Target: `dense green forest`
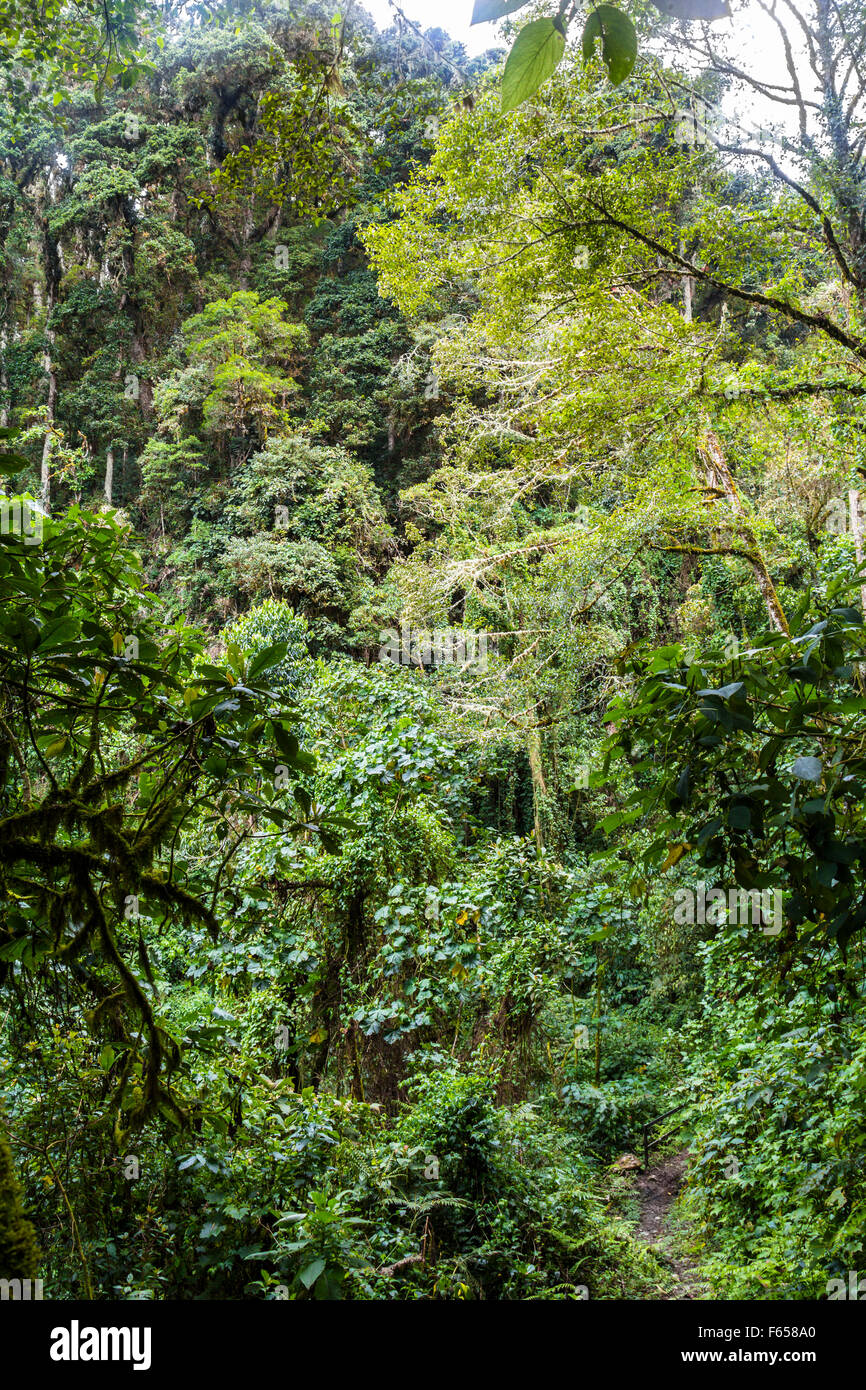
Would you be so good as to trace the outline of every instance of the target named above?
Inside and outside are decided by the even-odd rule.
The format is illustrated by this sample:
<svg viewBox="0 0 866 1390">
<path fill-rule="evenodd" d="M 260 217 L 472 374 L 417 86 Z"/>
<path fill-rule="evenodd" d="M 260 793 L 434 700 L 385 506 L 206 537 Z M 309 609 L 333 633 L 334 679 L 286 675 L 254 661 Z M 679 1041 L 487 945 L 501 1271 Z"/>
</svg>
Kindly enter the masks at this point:
<svg viewBox="0 0 866 1390">
<path fill-rule="evenodd" d="M 866 1229 L 866 565 L 866 10 L 857 0 L 701 1 L 623 0 L 622 7 L 478 0 L 491 44 L 482 54 L 394 9 L 387 29 L 347 0 L 46 4 L 1 0 L 0 42 L 0 1280 L 42 1280 L 45 1298 L 68 1300 L 807 1300 L 855 1297 Z"/>
</svg>

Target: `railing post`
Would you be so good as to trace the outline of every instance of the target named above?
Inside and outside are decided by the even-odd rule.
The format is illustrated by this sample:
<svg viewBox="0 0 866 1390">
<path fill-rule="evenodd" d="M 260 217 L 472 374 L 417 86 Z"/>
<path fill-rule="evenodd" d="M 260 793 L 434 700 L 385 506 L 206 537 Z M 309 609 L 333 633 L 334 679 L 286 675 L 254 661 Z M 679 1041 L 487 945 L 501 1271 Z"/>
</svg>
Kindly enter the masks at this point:
<svg viewBox="0 0 866 1390">
<path fill-rule="evenodd" d="M 650 1131 L 668 1117 L 688 1108 L 690 1101 L 684 1101 L 661 1114 L 645 1124 L 643 1128 L 644 1169 L 648 1169 L 649 1165 Z M 665 1139 L 670 1137 L 679 1126 L 678 1122 L 668 1133 L 663 1135 L 657 1140 L 653 1141 L 653 1147 Z"/>
</svg>

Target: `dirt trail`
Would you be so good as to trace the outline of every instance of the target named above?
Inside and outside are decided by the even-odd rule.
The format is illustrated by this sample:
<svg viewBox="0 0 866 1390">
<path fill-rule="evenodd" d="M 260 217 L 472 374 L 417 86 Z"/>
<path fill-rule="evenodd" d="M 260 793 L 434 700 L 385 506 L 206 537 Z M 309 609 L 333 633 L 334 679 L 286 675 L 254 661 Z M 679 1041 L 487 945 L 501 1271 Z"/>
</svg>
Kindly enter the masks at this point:
<svg viewBox="0 0 866 1390">
<path fill-rule="evenodd" d="M 676 1234 L 669 1227 L 669 1214 L 680 1189 L 689 1156 L 687 1150 L 667 1157 L 636 1176 L 636 1189 L 640 1205 L 640 1213 L 637 1234 L 661 1256 L 674 1273 L 677 1283 L 674 1289 L 662 1298 L 668 1300 L 684 1300 L 699 1299 L 706 1296 L 694 1262 L 680 1250 Z"/>
</svg>

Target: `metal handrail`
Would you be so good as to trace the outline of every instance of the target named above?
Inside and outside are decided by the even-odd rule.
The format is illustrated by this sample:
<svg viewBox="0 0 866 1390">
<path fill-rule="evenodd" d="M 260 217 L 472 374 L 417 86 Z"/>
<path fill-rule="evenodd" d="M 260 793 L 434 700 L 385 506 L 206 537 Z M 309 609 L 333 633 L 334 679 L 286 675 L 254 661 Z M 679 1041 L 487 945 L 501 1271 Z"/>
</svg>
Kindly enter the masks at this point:
<svg viewBox="0 0 866 1390">
<path fill-rule="evenodd" d="M 649 1167 L 649 1151 L 658 1146 L 667 1138 L 674 1134 L 680 1125 L 675 1125 L 664 1134 L 657 1136 L 654 1140 L 650 1140 L 650 1131 L 668 1117 L 687 1108 L 693 1103 L 689 1099 L 664 1112 L 642 1126 L 643 1134 L 644 1169 Z"/>
</svg>

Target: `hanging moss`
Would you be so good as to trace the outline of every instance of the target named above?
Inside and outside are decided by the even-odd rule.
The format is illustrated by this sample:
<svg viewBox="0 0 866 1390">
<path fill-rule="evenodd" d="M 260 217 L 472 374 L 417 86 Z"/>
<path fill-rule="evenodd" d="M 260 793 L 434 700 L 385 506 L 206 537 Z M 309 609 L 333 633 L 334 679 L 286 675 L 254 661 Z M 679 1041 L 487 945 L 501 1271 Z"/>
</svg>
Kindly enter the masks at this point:
<svg viewBox="0 0 866 1390">
<path fill-rule="evenodd" d="M 15 1176 L 10 1146 L 2 1122 L 2 1112 L 0 1112 L 0 1279 L 32 1279 L 37 1276 L 40 1257 L 33 1226 L 23 1215 L 20 1188 Z"/>
</svg>

